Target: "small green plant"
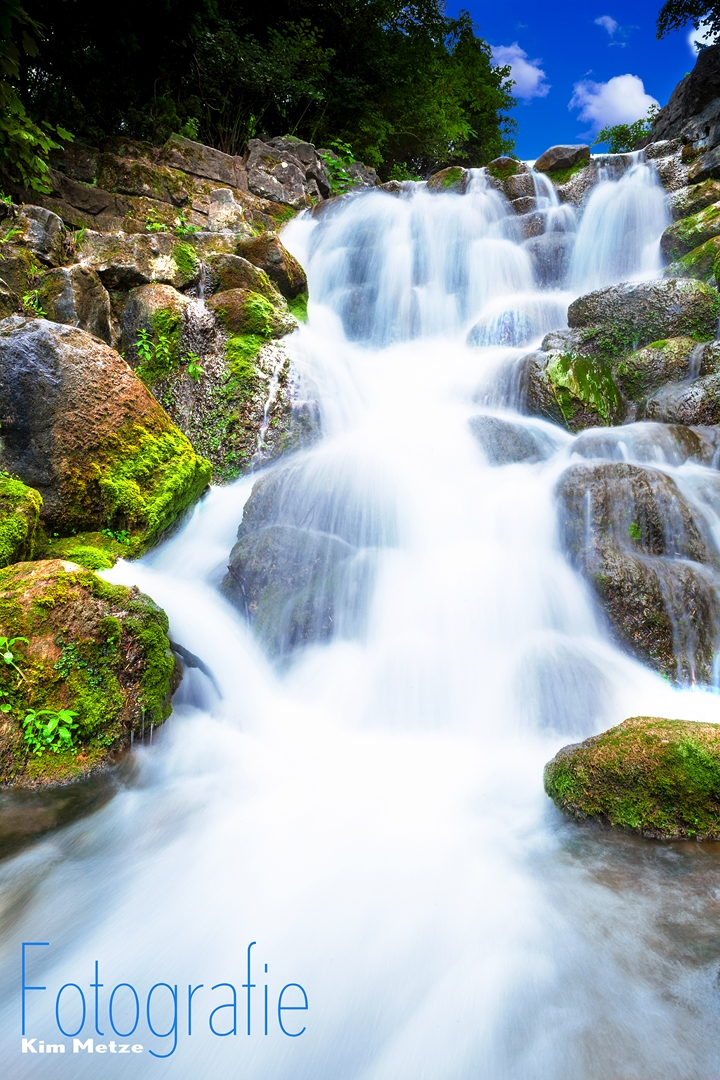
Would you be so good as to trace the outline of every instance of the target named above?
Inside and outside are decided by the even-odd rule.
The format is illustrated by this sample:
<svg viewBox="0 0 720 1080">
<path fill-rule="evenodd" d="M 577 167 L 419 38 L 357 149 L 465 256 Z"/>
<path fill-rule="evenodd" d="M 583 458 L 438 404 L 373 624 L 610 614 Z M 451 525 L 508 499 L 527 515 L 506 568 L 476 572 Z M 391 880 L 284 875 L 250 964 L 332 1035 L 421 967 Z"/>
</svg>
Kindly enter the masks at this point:
<svg viewBox="0 0 720 1080">
<path fill-rule="evenodd" d="M 12 196 L 3 194 L 0 194 L 0 202 L 4 203 L 8 206 L 12 206 Z"/>
<path fill-rule="evenodd" d="M 179 236 L 187 235 L 196 233 L 200 231 L 199 227 L 194 225 L 188 221 L 184 213 L 181 211 L 175 219 L 174 230 L 175 234 Z"/>
<path fill-rule="evenodd" d="M 318 155 L 324 163 L 330 186 L 332 195 L 343 194 L 358 186 L 361 182 L 357 177 L 353 177 L 348 170 L 355 160 L 350 145 L 335 139 L 330 145 L 333 151 L 322 151 Z"/>
<path fill-rule="evenodd" d="M 65 709 L 54 710 L 50 709 L 36 710 L 27 710 L 23 725 L 25 742 L 33 754 L 40 757 L 46 749 L 56 754 L 64 749 L 73 749 L 73 733 L 78 725 L 73 721 L 78 713 Z"/>
<path fill-rule="evenodd" d="M 638 541 L 641 539 L 641 530 L 639 524 L 636 522 L 631 522 L 628 527 L 629 534 L 633 540 Z"/>
<path fill-rule="evenodd" d="M 38 288 L 25 293 L 22 298 L 22 303 L 25 309 L 37 317 L 46 318 L 46 313 L 40 302 Z"/>
<path fill-rule="evenodd" d="M 0 656 L 6 665 L 12 667 L 16 670 L 23 680 L 27 681 L 23 673 L 16 662 L 16 656 L 13 650 L 17 642 L 29 644 L 28 639 L 23 637 L 15 637 L 11 638 L 5 637 L 0 637 Z"/>
<path fill-rule="evenodd" d="M 148 232 L 168 232 L 168 228 L 167 224 L 158 218 L 156 212 L 152 211 L 146 216 L 145 225 Z"/>
<path fill-rule="evenodd" d="M 609 153 L 625 153 L 633 150 L 637 141 L 649 135 L 660 108 L 653 104 L 644 118 L 640 118 L 632 124 L 622 124 L 606 127 L 599 131 L 592 145 L 607 144 Z"/>
<path fill-rule="evenodd" d="M 191 353 L 186 358 L 188 362 L 186 370 L 187 375 L 197 384 L 199 382 L 201 375 L 206 373 L 200 362 L 200 358 L 197 354 Z"/>
<path fill-rule="evenodd" d="M 83 226 L 74 233 L 74 243 L 76 248 L 80 247 L 87 231 L 87 226 Z"/>
<path fill-rule="evenodd" d="M 122 530 L 116 531 L 106 528 L 101 531 L 101 534 L 123 545 L 131 545 L 131 536 L 127 530 Z"/>
<path fill-rule="evenodd" d="M 194 117 L 190 117 L 182 124 L 177 133 L 180 136 L 190 140 L 197 140 L 199 132 L 199 120 Z"/>
<path fill-rule="evenodd" d="M 401 182 L 408 181 L 419 181 L 423 178 L 411 170 L 405 162 L 396 162 L 392 167 L 389 173 L 388 179 Z"/>
<path fill-rule="evenodd" d="M 156 365 L 164 367 L 170 364 L 172 343 L 169 336 L 160 330 L 157 343 L 153 342 L 149 332 L 142 328 L 138 332 L 138 340 L 136 344 L 136 351 L 142 362 L 148 366 L 154 361 Z"/>
</svg>

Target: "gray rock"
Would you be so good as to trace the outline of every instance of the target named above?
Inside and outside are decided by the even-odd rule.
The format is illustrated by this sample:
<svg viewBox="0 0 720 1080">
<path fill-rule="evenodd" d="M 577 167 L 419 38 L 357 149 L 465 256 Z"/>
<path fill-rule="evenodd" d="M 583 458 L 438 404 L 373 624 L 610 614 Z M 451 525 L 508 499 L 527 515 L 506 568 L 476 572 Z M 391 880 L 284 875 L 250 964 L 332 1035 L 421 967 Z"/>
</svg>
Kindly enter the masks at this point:
<svg viewBox="0 0 720 1080">
<path fill-rule="evenodd" d="M 53 269 L 45 273 L 36 283 L 39 302 L 49 320 L 78 327 L 111 344 L 110 303 L 109 296 L 97 274 L 89 268 L 79 265 Z"/>
<path fill-rule="evenodd" d="M 612 286 L 581 297 L 572 303 L 568 310 L 568 325 L 573 329 L 601 328 L 594 338 L 594 348 L 604 353 L 608 359 L 625 355 L 642 346 L 664 338 L 695 335 L 709 339 L 715 336 L 720 314 L 720 298 L 716 290 L 701 282 L 689 279 L 675 279 Z"/>
<path fill-rule="evenodd" d="M 514 422 L 488 415 L 482 415 L 471 418 L 469 422 L 470 430 L 479 443 L 490 464 L 499 465 L 521 462 L 536 462 L 544 459 L 552 449 L 547 440 L 543 440 L 541 436 L 519 422 Z"/>
<path fill-rule="evenodd" d="M 519 215 L 523 215 L 530 214 L 537 210 L 537 199 L 532 196 L 523 196 L 511 200 L 511 206 L 514 212 Z"/>
<path fill-rule="evenodd" d="M 617 639 L 638 658 L 678 683 L 710 682 L 719 626 L 717 556 L 703 530 L 669 476 L 656 470 L 620 463 L 590 466 L 576 465 L 565 471 L 557 485 L 560 538 L 572 562 L 590 582 Z"/>
<path fill-rule="evenodd" d="M 167 233 L 145 234 L 106 234 L 88 230 L 83 238 L 80 254 L 82 264 L 97 272 L 106 288 L 126 290 L 140 285 L 158 283 L 171 285 L 179 289 L 186 288 L 197 280 L 201 261 L 207 255 L 234 251 L 238 238 L 235 234 L 202 232 L 180 237 Z"/>
<path fill-rule="evenodd" d="M 210 231 L 227 231 L 236 232 L 240 231 L 245 223 L 244 211 L 242 206 L 236 202 L 232 189 L 219 188 L 212 191 L 210 197 L 208 216 L 208 227 Z"/>
<path fill-rule="evenodd" d="M 565 283 L 569 269 L 575 239 L 573 234 L 555 232 L 542 234 L 525 241 L 524 247 L 532 259 L 538 284 L 544 288 L 561 288 Z"/>
<path fill-rule="evenodd" d="M 674 138 L 686 133 L 688 123 L 700 117 L 720 99 L 720 46 L 715 45 L 699 51 L 693 71 L 676 86 L 667 104 L 658 114 L 648 141 L 653 142 Z"/>
<path fill-rule="evenodd" d="M 699 374 L 704 346 L 687 337 L 678 337 L 655 342 L 619 361 L 614 368 L 615 379 L 627 398 L 639 403 L 668 382 L 681 382 Z"/>
<path fill-rule="evenodd" d="M 206 278 L 205 283 L 206 293 L 213 293 L 233 289 L 246 289 L 264 296 L 273 302 L 284 305 L 278 290 L 265 271 L 256 266 L 247 259 L 237 255 L 225 254 L 209 255 L 204 261 Z"/>
<path fill-rule="evenodd" d="M 248 156 L 246 164 L 249 190 L 255 195 L 297 208 L 309 205 L 306 183 L 305 169 L 297 158 L 286 150 L 278 149 L 257 139 L 251 139 L 248 144 Z"/>
<path fill-rule="evenodd" d="M 263 235 L 250 239 L 243 239 L 238 242 L 235 250 L 237 255 L 241 256 L 266 273 L 270 279 L 286 299 L 292 299 L 307 290 L 307 281 L 304 271 L 298 262 L 285 248 L 276 236 Z"/>
<path fill-rule="evenodd" d="M 162 160 L 169 166 L 196 177 L 217 181 L 235 188 L 241 187 L 240 175 L 244 169 L 241 159 L 225 154 L 217 150 L 173 134 L 165 144 L 162 150 Z"/>
<path fill-rule="evenodd" d="M 590 149 L 588 145 L 576 144 L 572 145 L 556 145 L 549 148 L 536 160 L 534 167 L 536 171 L 551 173 L 570 168 L 580 162 L 590 160 Z"/>
<path fill-rule="evenodd" d="M 689 383 L 682 383 L 664 387 L 648 398 L 644 408 L 645 419 L 666 423 L 692 425 L 716 425 L 720 423 L 720 374 L 713 374 Z"/>
<path fill-rule="evenodd" d="M 42 206 L 24 205 L 19 211 L 12 224 L 12 228 L 20 230 L 20 234 L 12 239 L 14 243 L 21 244 L 45 264 L 51 266 L 58 266 L 68 261 L 69 253 L 69 238 L 62 220 L 58 215 Z"/>
<path fill-rule="evenodd" d="M 535 189 L 532 174 L 528 172 L 523 172 L 508 177 L 504 184 L 506 195 L 512 200 L 535 195 Z"/>
</svg>

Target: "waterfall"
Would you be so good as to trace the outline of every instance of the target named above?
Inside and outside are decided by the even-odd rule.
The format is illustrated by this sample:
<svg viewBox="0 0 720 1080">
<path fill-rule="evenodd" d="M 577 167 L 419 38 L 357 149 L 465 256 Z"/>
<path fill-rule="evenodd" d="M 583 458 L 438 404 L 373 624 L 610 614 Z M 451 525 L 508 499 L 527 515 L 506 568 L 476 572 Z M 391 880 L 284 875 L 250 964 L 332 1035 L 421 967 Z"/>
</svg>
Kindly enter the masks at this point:
<svg viewBox="0 0 720 1080">
<path fill-rule="evenodd" d="M 588 589 L 559 547 L 554 488 L 571 461 L 650 461 L 705 511 L 709 534 L 720 520 L 711 469 L 689 462 L 668 427 L 640 424 L 576 436 L 516 412 L 504 379 L 509 363 L 565 322 L 568 301 L 586 289 L 654 271 L 667 211 L 651 167 L 638 161 L 621 178 L 598 183 L 579 223 L 542 177 L 535 177 L 539 214 L 517 217 L 481 174 L 473 175 L 467 195 L 432 194 L 421 185 L 353 197 L 291 222 L 282 238 L 309 272 L 309 321 L 287 340 L 294 364 L 318 402 L 324 438 L 260 474 L 212 490 L 180 532 L 136 563 L 120 563 L 104 576 L 145 589 L 169 614 L 172 637 L 203 662 L 185 673 L 170 722 L 134 755 L 134 770 L 112 803 L 0 865 L 0 1025 L 3 1060 L 12 1078 L 120 1076 L 272 1080 L 607 1080 L 611 1077 L 706 1078 L 717 1073 L 717 855 L 584 828 L 561 819 L 542 791 L 542 766 L 562 747 L 637 714 L 715 720 L 717 696 L 675 688 L 617 647 Z M 320 583 L 322 595 L 303 593 L 303 637 L 248 621 L 219 588 L 242 520 L 244 543 L 263 532 L 285 538 L 298 580 Z M 65 983 L 84 987 L 89 1011 L 82 1037 L 109 1042 L 108 998 L 117 984 L 115 1028 L 132 1029 L 135 988 L 142 1009 L 129 1042 L 143 1045 L 130 1069 L 120 1055 L 77 1053 L 57 1031 L 54 996 Z M 46 1068 L 43 1056 L 20 1053 L 20 942 L 50 942 L 30 951 L 28 1002 L 29 1034 L 69 1047 Z M 278 994 L 290 983 L 292 996 L 288 1038 L 278 1025 Z M 76 991 L 66 991 L 65 1031 L 80 1025 Z M 228 983 L 238 989 L 237 1034 L 230 1034 L 232 1015 Z M 159 983 L 152 1015 L 154 1035 L 145 1014 L 148 992 Z M 173 990 L 179 987 L 177 1046 L 173 1049 Z M 188 1031 L 188 985 L 195 995 L 192 1032 Z M 263 1017 L 264 986 L 272 1006 L 266 1036 Z M 288 627 L 298 612 L 277 601 Z M 163 1067 L 149 1053 L 171 1055 Z"/>
</svg>

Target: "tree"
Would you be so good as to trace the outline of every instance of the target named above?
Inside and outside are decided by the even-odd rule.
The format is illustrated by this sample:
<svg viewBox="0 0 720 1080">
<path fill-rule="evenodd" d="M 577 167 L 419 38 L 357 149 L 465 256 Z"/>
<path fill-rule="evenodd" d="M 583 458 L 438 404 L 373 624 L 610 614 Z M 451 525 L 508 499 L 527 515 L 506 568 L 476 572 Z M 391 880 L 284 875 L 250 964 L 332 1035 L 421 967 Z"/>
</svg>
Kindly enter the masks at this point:
<svg viewBox="0 0 720 1080">
<path fill-rule="evenodd" d="M 658 15 L 657 24 L 657 35 L 659 39 L 665 37 L 671 31 L 680 29 L 690 21 L 697 30 L 701 23 L 705 23 L 716 40 L 720 35 L 720 0 L 666 0 Z"/>
</svg>

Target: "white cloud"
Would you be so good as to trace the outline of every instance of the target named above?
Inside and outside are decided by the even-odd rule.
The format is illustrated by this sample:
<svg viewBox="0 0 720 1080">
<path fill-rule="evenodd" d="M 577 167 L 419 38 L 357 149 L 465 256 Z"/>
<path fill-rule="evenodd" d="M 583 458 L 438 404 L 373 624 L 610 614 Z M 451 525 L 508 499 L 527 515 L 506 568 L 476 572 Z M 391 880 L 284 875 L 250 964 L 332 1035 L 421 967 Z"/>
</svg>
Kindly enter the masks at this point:
<svg viewBox="0 0 720 1080">
<path fill-rule="evenodd" d="M 695 43 L 698 42 L 705 45 L 711 45 L 715 43 L 715 35 L 711 33 L 708 24 L 701 22 L 696 30 L 693 26 L 688 35 L 688 43 L 693 54 L 697 55 L 699 51 Z"/>
<path fill-rule="evenodd" d="M 516 84 L 512 90 L 514 96 L 527 100 L 537 97 L 543 97 L 547 95 L 551 86 L 545 82 L 545 73 L 539 66 L 542 60 L 528 60 L 528 54 L 515 42 L 509 46 L 492 46 L 493 59 L 498 66 L 510 65 L 511 69 L 511 77 Z"/>
<path fill-rule="evenodd" d="M 603 15 L 594 20 L 595 25 L 603 27 L 608 33 L 612 37 L 618 28 L 618 22 L 609 15 Z"/>
<path fill-rule="evenodd" d="M 611 78 L 608 82 L 600 83 L 584 80 L 575 84 L 573 96 L 568 107 L 572 109 L 580 108 L 579 120 L 591 123 L 593 133 L 604 127 L 624 123 L 631 123 L 645 116 L 651 106 L 660 104 L 653 97 L 645 92 L 643 82 L 637 75 L 625 74 Z"/>
</svg>

